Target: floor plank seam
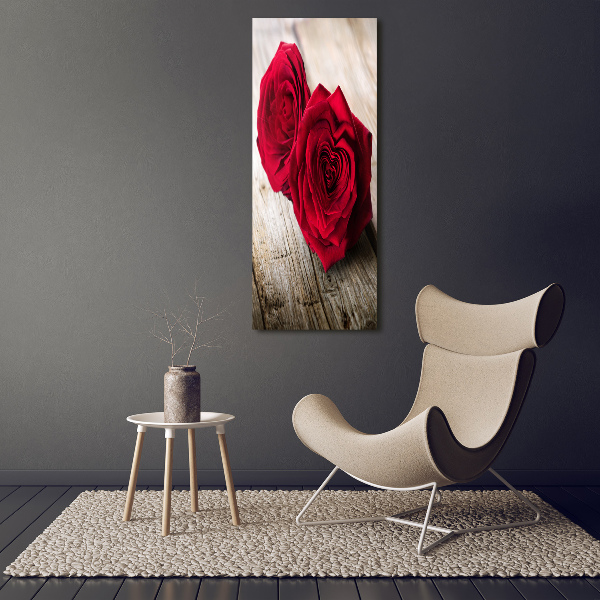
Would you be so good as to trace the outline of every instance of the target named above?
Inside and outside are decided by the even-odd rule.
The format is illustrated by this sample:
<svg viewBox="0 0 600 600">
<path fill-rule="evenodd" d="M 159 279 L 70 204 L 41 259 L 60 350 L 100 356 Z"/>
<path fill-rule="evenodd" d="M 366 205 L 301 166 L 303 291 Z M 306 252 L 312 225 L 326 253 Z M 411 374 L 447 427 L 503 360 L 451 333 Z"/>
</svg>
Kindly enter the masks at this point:
<svg viewBox="0 0 600 600">
<path fill-rule="evenodd" d="M 30 502 L 45 489 L 46 486 L 42 486 L 39 491 L 30 498 L 20 505 L 11 513 L 7 516 L 1 521 L 0 520 L 0 525 L 3 523 L 18 511 Z M 25 486 L 19 486 L 19 487 L 6 497 L 3 501 L 7 498 L 9 497 L 15 492 L 22 487 L 27 487 Z"/>
<path fill-rule="evenodd" d="M 7 542 L 4 546 L 0 547 L 0 552 L 2 552 L 30 527 L 50 509 L 55 504 L 59 501 L 61 497 L 65 495 L 72 486 L 69 486 L 60 496 L 56 498 L 54 502 L 45 509 L 32 521 L 28 524 L 22 529 L 11 539 Z M 44 486 L 40 491 L 32 497 L 30 501 L 43 491 L 48 486 Z M 29 501 L 23 504 L 19 509 L 19 510 L 27 505 Z"/>
<path fill-rule="evenodd" d="M 563 487 L 562 489 L 569 494 L 575 499 L 578 501 L 583 503 L 591 509 L 594 513 L 598 514 L 599 519 L 600 517 L 600 511 L 598 507 L 591 504 L 587 501 L 577 496 L 572 492 L 570 487 Z"/>
</svg>

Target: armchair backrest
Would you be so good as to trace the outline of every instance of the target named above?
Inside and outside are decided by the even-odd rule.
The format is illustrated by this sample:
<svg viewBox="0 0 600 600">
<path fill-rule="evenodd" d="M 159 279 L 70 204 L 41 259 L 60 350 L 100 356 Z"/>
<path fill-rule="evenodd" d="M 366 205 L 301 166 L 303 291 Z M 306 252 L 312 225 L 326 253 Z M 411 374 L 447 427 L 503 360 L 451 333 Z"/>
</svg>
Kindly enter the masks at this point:
<svg viewBox="0 0 600 600">
<path fill-rule="evenodd" d="M 415 307 L 418 331 L 422 341 L 457 353 L 478 356 L 487 356 L 504 354 L 527 348 L 542 347 L 550 341 L 559 326 L 564 308 L 564 293 L 561 285 L 553 284 L 538 292 L 520 300 L 504 304 L 490 305 L 479 305 L 462 302 L 453 298 L 442 292 L 433 285 L 429 285 L 422 289 L 417 298 Z"/>
<path fill-rule="evenodd" d="M 430 285 L 421 290 L 416 302 L 416 317 L 421 340 L 428 343 L 424 352 L 420 384 L 414 404 L 405 422 L 432 406 L 440 408 L 447 420 L 453 435 L 464 447 L 481 450 L 472 456 L 474 465 L 457 465 L 453 458 L 440 451 L 439 458 L 440 466 L 454 480 L 468 479 L 489 466 L 505 442 L 519 413 L 535 366 L 535 354 L 530 348 L 545 346 L 559 327 L 564 308 L 564 293 L 560 285 L 553 284 L 539 292 L 519 301 L 497 305 L 475 305 L 458 301 Z"/>
</svg>

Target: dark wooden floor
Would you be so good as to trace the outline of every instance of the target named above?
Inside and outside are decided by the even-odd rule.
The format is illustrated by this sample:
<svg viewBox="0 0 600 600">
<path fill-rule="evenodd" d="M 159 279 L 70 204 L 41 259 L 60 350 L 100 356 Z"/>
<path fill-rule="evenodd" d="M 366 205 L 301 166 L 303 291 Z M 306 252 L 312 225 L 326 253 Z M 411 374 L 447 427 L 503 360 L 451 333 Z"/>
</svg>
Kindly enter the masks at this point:
<svg viewBox="0 0 600 600">
<path fill-rule="evenodd" d="M 600 600 L 600 579 L 584 578 L 451 578 L 366 578 L 362 579 L 308 578 L 203 578 L 15 578 L 0 574 L 0 600 L 85 600 L 356 600 Z M 124 489 L 119 487 L 0 486 L 0 570 L 10 563 L 83 491 L 91 489 Z M 531 489 L 600 540 L 600 487 L 532 487 Z M 279 489 L 301 489 L 283 486 Z M 162 489 L 151 485 L 150 489 Z"/>
</svg>

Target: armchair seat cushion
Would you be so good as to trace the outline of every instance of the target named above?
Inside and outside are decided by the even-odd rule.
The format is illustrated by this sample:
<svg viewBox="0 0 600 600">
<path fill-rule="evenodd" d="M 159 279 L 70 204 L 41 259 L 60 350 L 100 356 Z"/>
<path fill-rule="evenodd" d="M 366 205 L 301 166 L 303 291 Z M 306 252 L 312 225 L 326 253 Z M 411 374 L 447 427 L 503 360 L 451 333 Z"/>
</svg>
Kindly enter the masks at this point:
<svg viewBox="0 0 600 600">
<path fill-rule="evenodd" d="M 427 379 L 423 379 L 415 405 L 405 421 L 396 428 L 384 433 L 371 435 L 359 431 L 349 424 L 332 401 L 324 395 L 312 394 L 305 397 L 295 406 L 292 419 L 295 431 L 302 443 L 352 476 L 371 485 L 387 488 L 404 488 L 419 487 L 435 482 L 439 486 L 471 481 L 481 475 L 491 464 L 505 443 L 520 410 L 535 364 L 535 354 L 528 350 L 501 356 L 494 360 L 489 357 L 477 357 L 487 364 L 488 376 L 492 382 L 494 373 L 508 371 L 512 373 L 507 400 L 501 410 L 498 427 L 494 428 L 491 437 L 470 436 L 470 439 L 479 439 L 481 443 L 478 447 L 468 447 L 458 440 L 442 408 L 423 402 L 424 407 L 417 415 L 414 410 L 424 398 Z M 472 358 L 433 347 L 432 352 L 439 355 L 437 361 L 446 363 L 461 380 L 460 365 L 471 362 Z M 445 399 L 449 415 L 457 424 L 461 422 L 450 393 Z M 478 392 L 477 381 L 473 380 L 474 390 L 456 385 L 457 394 L 465 397 Z M 491 413 L 491 406 L 481 413 L 481 429 L 488 425 L 485 417 Z M 493 404 L 499 403 L 491 392 L 485 400 Z M 425 353 L 424 361 L 430 360 L 432 354 Z M 477 429 L 477 423 L 470 423 Z M 450 379 L 450 371 L 445 376 Z"/>
<path fill-rule="evenodd" d="M 312 394 L 305 397 L 296 405 L 293 415 L 293 424 L 297 435 L 306 446 L 358 479 L 382 487 L 402 488 L 417 487 L 426 482 L 436 481 L 441 485 L 452 483 L 438 469 L 428 449 L 428 439 L 430 435 L 447 435 L 448 429 L 444 416 L 439 409 L 432 407 L 405 424 L 385 433 L 371 435 L 363 433 L 352 427 L 344 418 L 333 402 L 324 395 Z"/>
</svg>

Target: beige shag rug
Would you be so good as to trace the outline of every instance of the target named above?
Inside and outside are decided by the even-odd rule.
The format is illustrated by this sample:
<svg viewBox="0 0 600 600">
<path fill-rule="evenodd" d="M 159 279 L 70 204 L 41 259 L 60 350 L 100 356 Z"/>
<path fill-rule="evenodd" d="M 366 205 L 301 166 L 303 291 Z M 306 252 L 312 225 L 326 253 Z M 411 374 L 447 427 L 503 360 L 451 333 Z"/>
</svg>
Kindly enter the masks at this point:
<svg viewBox="0 0 600 600">
<path fill-rule="evenodd" d="M 172 535 L 161 537 L 162 492 L 156 491 L 136 491 L 132 521 L 122 522 L 126 491 L 88 491 L 81 494 L 4 572 L 14 576 L 237 576 L 311 576 L 348 577 L 371 576 L 501 576 L 596 576 L 600 574 L 600 542 L 530 492 L 525 493 L 543 511 L 541 522 L 531 527 L 466 534 L 452 538 L 421 557 L 415 553 L 420 529 L 386 522 L 304 527 L 295 524 L 295 516 L 312 495 L 310 491 L 241 491 L 237 493 L 242 526 L 232 527 L 225 491 L 199 491 L 200 513 L 190 512 L 190 497 L 187 491 L 172 492 Z M 532 518 L 531 512 L 508 491 L 443 491 L 441 504 L 433 509 L 432 523 L 443 526 L 464 527 Z M 307 513 L 306 519 L 328 519 L 393 514 L 425 503 L 429 492 L 353 491 L 325 491 Z M 429 532 L 425 543 L 433 541 L 439 534 Z M 424 518 L 421 512 L 409 518 Z"/>
</svg>

